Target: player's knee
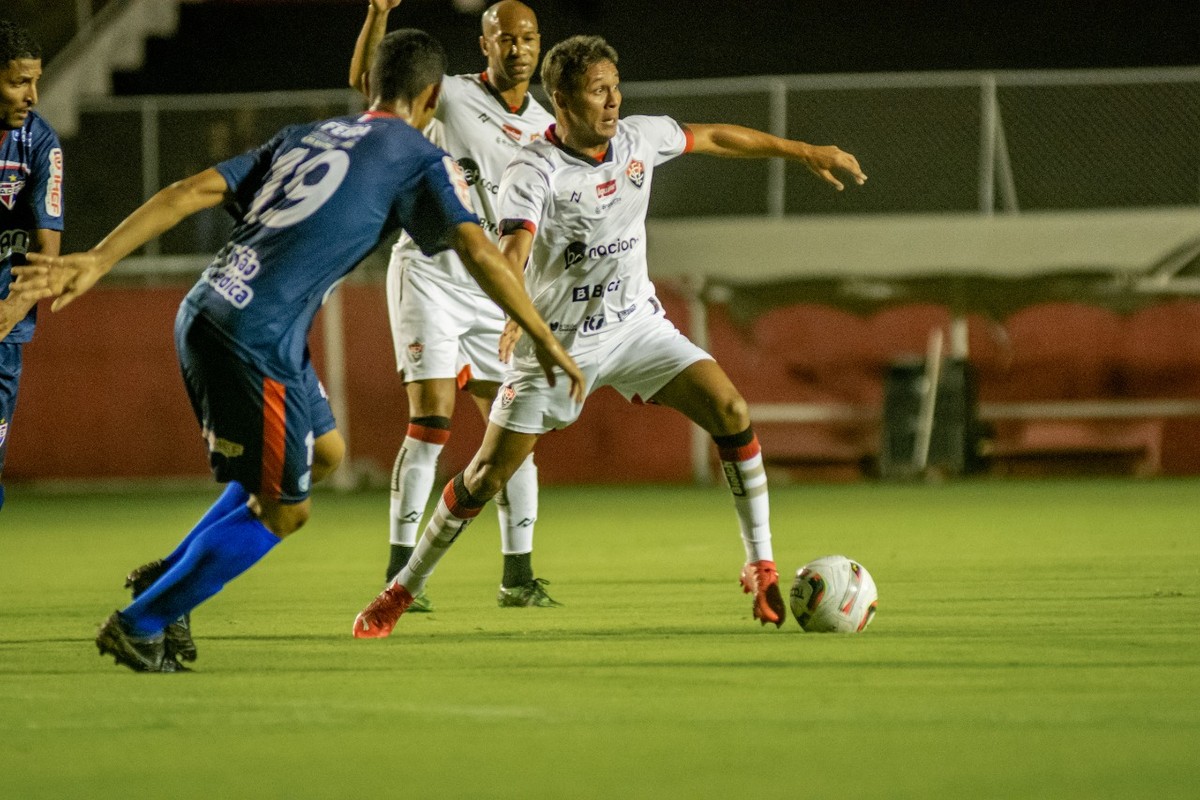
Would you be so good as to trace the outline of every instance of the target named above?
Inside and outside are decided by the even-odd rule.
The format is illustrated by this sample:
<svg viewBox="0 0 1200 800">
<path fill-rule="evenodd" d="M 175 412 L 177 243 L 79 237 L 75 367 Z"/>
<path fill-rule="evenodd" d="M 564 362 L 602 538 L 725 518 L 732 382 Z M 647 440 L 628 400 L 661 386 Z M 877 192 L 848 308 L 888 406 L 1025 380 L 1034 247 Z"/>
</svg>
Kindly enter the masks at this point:
<svg viewBox="0 0 1200 800">
<path fill-rule="evenodd" d="M 487 462 L 480 462 L 472 465 L 465 476 L 467 488 L 473 498 L 479 501 L 489 501 L 503 489 L 512 473 L 512 469 L 506 469 L 503 464 Z"/>
<path fill-rule="evenodd" d="M 273 533 L 281 538 L 285 537 L 299 530 L 308 520 L 311 510 L 311 500 L 306 499 L 300 503 L 286 504 L 275 501 L 260 502 L 256 511 L 261 522 Z"/>
<path fill-rule="evenodd" d="M 312 478 L 314 483 L 322 481 L 340 465 L 344 458 L 346 450 L 345 442 L 337 431 L 332 431 L 317 439 L 314 447 L 312 473 Z"/>
<path fill-rule="evenodd" d="M 714 399 L 713 413 L 715 430 L 708 431 L 711 435 L 729 435 L 746 430 L 750 425 L 749 405 L 738 392 L 732 391 Z"/>
</svg>

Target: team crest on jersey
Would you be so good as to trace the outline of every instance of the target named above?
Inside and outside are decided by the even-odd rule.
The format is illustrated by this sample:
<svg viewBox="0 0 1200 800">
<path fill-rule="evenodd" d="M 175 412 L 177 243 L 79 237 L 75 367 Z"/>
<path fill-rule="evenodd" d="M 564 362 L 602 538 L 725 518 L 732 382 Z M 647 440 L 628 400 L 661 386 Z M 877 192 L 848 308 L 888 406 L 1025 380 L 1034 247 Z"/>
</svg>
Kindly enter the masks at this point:
<svg viewBox="0 0 1200 800">
<path fill-rule="evenodd" d="M 630 161 L 626 170 L 626 174 L 629 179 L 636 187 L 641 188 L 643 185 L 645 177 L 644 163 L 639 160 L 635 159 Z"/>
<path fill-rule="evenodd" d="M 511 384 L 507 384 L 502 387 L 499 395 L 500 399 L 501 407 L 505 408 L 509 407 L 515 398 L 516 394 L 515 388 Z"/>
<path fill-rule="evenodd" d="M 407 346 L 408 357 L 410 362 L 415 365 L 421 364 L 425 347 L 424 343 L 419 340 L 415 340 Z"/>
<path fill-rule="evenodd" d="M 2 161 L 0 165 L 0 201 L 7 209 L 13 210 L 17 196 L 24 187 L 26 174 L 26 169 L 24 165 L 18 162 Z"/>
<path fill-rule="evenodd" d="M 63 214 L 62 202 L 63 160 L 61 148 L 53 148 L 49 154 L 50 172 L 45 199 L 45 210 L 48 215 L 57 217 Z"/>
<path fill-rule="evenodd" d="M 614 194 L 617 189 L 616 180 L 613 179 L 596 186 L 597 197 L 601 199 L 608 197 Z"/>
</svg>

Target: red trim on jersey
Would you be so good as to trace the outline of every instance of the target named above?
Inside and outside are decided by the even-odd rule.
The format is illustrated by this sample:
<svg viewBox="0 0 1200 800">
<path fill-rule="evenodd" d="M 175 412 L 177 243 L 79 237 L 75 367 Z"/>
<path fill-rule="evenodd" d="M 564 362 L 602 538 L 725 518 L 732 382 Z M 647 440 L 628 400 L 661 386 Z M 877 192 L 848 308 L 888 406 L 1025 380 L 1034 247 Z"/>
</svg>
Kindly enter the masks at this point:
<svg viewBox="0 0 1200 800">
<path fill-rule="evenodd" d="M 551 124 L 545 133 L 545 137 L 553 144 L 561 149 L 577 158 L 590 162 L 598 166 L 606 160 L 611 149 L 606 145 L 605 149 L 598 157 L 594 157 L 576 150 L 564 144 L 556 134 L 556 124 Z"/>
<path fill-rule="evenodd" d="M 720 460 L 726 462 L 743 462 L 755 457 L 761 453 L 761 448 L 756 436 L 748 444 L 738 447 L 718 448 Z"/>
<path fill-rule="evenodd" d="M 694 147 L 694 133 L 685 125 L 681 125 L 685 138 L 686 143 L 683 152 L 688 153 L 692 151 Z"/>
<path fill-rule="evenodd" d="M 458 502 L 454 489 L 454 480 L 450 480 L 446 485 L 443 491 L 442 500 L 445 504 L 451 515 L 459 519 L 465 520 L 472 519 L 479 514 L 483 506 L 473 508 L 465 507 Z"/>
<path fill-rule="evenodd" d="M 513 106 L 504 99 L 501 93 L 490 80 L 486 69 L 479 74 L 480 80 L 489 91 L 491 93 L 507 107 L 510 113 L 515 114 L 520 114 L 528 104 L 528 95 L 527 93 L 522 104 L 518 106 Z"/>
<path fill-rule="evenodd" d="M 407 428 L 406 436 L 427 443 L 438 445 L 444 445 L 449 439 L 451 434 L 451 430 L 433 428 L 417 424 L 410 423 Z"/>
<path fill-rule="evenodd" d="M 258 495 L 273 500 L 278 499 L 282 493 L 282 481 L 286 451 L 286 412 L 285 408 L 286 386 L 264 376 L 263 383 L 263 425 L 260 485 Z"/>
<path fill-rule="evenodd" d="M 465 364 L 456 376 L 456 385 L 459 390 L 465 390 L 472 377 L 471 368 L 470 364 Z"/>
<path fill-rule="evenodd" d="M 528 220 L 513 218 L 509 218 L 502 221 L 501 228 L 501 239 L 505 236 L 510 235 L 521 229 L 528 231 L 531 235 L 536 236 L 537 227 L 535 223 Z"/>
<path fill-rule="evenodd" d="M 384 118 L 401 118 L 398 114 L 377 110 L 370 110 L 363 113 L 362 117 L 369 119 Z"/>
</svg>

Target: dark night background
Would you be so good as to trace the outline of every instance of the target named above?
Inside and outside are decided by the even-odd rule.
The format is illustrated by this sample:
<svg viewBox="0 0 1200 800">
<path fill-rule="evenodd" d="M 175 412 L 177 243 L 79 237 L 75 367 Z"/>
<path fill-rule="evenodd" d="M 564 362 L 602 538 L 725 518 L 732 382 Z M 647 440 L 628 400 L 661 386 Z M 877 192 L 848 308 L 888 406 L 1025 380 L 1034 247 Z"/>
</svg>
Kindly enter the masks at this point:
<svg viewBox="0 0 1200 800">
<path fill-rule="evenodd" d="M 720 2 L 638 2 L 627 0 L 530 0 L 540 19 L 544 49 L 573 33 L 603 34 L 621 53 L 622 76 L 626 81 L 776 74 L 950 70 L 1050 69 L 1200 65 L 1200 0 L 1164 1 L 1105 0 L 1014 3 L 955 0 L 807 0 Z M 146 68 L 116 77 L 117 94 L 255 91 L 343 87 L 351 48 L 366 12 L 366 0 L 250 1 L 211 0 L 183 5 L 181 27 L 174 39 L 150 41 Z M 478 14 L 457 13 L 448 0 L 407 0 L 391 16 L 391 27 L 421 27 L 440 37 L 449 51 L 452 72 L 473 71 L 483 64 L 477 48 Z"/>
</svg>

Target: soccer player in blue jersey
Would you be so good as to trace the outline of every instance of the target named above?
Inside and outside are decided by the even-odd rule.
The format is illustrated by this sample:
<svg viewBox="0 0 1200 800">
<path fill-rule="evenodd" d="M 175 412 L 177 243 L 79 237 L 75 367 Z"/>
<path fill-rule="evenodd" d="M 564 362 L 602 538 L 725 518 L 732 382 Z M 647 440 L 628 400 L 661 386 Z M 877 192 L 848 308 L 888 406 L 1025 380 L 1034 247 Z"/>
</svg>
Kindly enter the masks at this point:
<svg viewBox="0 0 1200 800">
<path fill-rule="evenodd" d="M 161 190 L 87 253 L 31 260 L 36 266 L 18 270 L 18 287 L 54 287 L 55 311 L 77 298 L 123 257 L 195 212 L 232 200 L 241 214 L 231 238 L 183 301 L 176 320 L 175 339 L 184 380 L 209 450 L 212 470 L 227 489 L 172 554 L 134 573 L 136 600 L 104 621 L 96 637 L 99 650 L 136 671 L 175 672 L 185 668 L 175 658 L 193 656 L 167 644 L 166 628 L 185 624 L 190 611 L 263 557 L 282 539 L 302 526 L 310 514 L 310 486 L 335 468 L 345 449 L 309 358 L 307 337 L 315 312 L 339 281 L 386 236 L 401 227 L 429 253 L 452 246 L 481 286 L 545 348 L 542 361 L 551 380 L 556 367 L 565 371 L 575 392 L 582 398 L 583 376 L 536 312 L 515 272 L 487 237 L 470 208 L 469 190 L 456 162 L 420 134 L 436 108 L 446 63 L 441 45 L 423 31 L 405 30 L 389 34 L 379 45 L 368 78 L 369 112 L 286 128 L 262 146 Z"/>
<path fill-rule="evenodd" d="M 56 133 L 42 117 L 32 110 L 38 101 L 38 81 L 42 73 L 41 48 L 28 31 L 11 22 L 0 20 L 0 477 L 1 481 L 17 398 L 23 347 L 32 337 L 36 319 L 37 294 L 19 295 L 9 290 L 12 266 L 25 264 L 28 252 L 58 255 L 63 225 L 63 155 Z M 0 510 L 4 504 L 4 486 L 0 482 Z"/>
</svg>

